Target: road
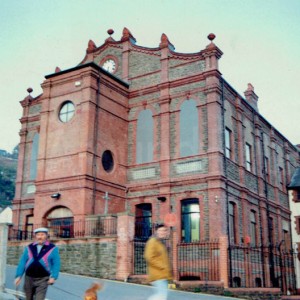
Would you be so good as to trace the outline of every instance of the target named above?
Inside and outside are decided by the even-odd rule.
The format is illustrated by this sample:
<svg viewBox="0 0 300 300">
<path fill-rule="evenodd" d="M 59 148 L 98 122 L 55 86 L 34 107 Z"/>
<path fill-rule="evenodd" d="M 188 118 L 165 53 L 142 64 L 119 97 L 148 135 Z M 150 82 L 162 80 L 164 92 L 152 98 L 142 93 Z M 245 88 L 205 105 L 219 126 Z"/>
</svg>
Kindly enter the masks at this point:
<svg viewBox="0 0 300 300">
<path fill-rule="evenodd" d="M 60 277 L 54 285 L 49 287 L 47 294 L 47 300 L 74 300 L 83 299 L 84 291 L 90 286 L 92 282 L 99 281 L 103 284 L 103 289 L 98 294 L 98 300 L 146 300 L 148 296 L 152 294 L 152 287 L 143 285 L 133 284 L 122 282 L 109 280 L 105 280 L 82 276 L 63 273 L 60 273 Z M 185 299 L 194 300 L 222 300 L 237 299 L 235 298 L 225 297 L 195 293 L 184 292 L 180 291 L 170 290 L 168 300 L 187 300 Z M 15 266 L 7 266 L 6 287 L 9 291 L 15 291 L 14 282 Z M 22 282 L 21 286 L 23 286 Z"/>
</svg>

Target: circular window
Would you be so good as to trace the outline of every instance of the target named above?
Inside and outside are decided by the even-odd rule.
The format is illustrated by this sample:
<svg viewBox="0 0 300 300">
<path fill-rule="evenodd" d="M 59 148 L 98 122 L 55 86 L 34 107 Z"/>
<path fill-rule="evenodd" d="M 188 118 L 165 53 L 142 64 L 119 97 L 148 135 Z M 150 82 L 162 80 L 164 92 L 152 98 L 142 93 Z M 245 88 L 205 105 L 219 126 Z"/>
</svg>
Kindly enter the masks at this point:
<svg viewBox="0 0 300 300">
<path fill-rule="evenodd" d="M 75 108 L 74 104 L 70 101 L 66 101 L 62 106 L 59 113 L 59 119 L 63 122 L 65 123 L 71 120 L 75 113 Z"/>
<path fill-rule="evenodd" d="M 109 172 L 110 171 L 113 169 L 114 164 L 112 152 L 108 150 L 107 150 L 103 152 L 102 157 L 102 165 L 105 171 Z"/>
</svg>

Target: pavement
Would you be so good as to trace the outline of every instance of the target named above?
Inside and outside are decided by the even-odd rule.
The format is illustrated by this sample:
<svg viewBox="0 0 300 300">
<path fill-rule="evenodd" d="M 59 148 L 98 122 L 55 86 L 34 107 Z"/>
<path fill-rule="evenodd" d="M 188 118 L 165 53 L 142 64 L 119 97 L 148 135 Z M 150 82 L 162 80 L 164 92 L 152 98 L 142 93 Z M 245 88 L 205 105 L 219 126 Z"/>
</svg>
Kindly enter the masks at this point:
<svg viewBox="0 0 300 300">
<path fill-rule="evenodd" d="M 0 292 L 0 300 L 14 300 L 19 299 L 14 296 L 5 292 Z"/>
</svg>

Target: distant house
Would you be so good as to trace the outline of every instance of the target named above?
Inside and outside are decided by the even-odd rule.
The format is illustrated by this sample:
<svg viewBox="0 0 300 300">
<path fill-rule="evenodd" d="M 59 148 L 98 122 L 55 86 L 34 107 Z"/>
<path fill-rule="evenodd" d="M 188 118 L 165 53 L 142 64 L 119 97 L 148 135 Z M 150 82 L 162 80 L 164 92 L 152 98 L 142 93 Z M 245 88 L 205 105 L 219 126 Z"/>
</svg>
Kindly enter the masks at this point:
<svg viewBox="0 0 300 300">
<path fill-rule="evenodd" d="M 11 207 L 7 207 L 3 209 L 0 208 L 0 223 L 12 223 L 12 209 Z"/>
<path fill-rule="evenodd" d="M 295 260 L 294 264 L 295 262 L 296 280 L 297 290 L 300 291 L 300 167 L 294 173 L 290 183 L 288 186 L 289 192 L 290 205 L 291 215 L 291 227 L 293 247 L 298 254 Z"/>
</svg>

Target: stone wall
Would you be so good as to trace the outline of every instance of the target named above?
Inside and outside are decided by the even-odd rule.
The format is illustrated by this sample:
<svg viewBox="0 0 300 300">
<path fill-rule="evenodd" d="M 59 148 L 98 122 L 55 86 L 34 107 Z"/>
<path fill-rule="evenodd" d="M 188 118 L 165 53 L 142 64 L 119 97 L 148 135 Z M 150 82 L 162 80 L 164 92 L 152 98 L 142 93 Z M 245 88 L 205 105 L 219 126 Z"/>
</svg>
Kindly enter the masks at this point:
<svg viewBox="0 0 300 300">
<path fill-rule="evenodd" d="M 52 241 L 58 246 L 61 259 L 61 272 L 65 272 L 73 274 L 83 275 L 95 277 L 114 279 L 116 278 L 116 250 L 117 238 L 106 239 L 99 238 L 95 239 L 86 238 L 84 239 L 72 239 L 70 240 Z M 7 253 L 7 264 L 17 265 L 22 254 L 24 247 L 30 242 L 9 242 Z"/>
</svg>

